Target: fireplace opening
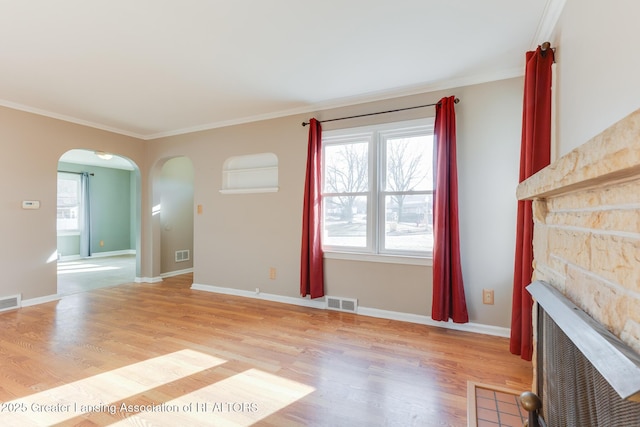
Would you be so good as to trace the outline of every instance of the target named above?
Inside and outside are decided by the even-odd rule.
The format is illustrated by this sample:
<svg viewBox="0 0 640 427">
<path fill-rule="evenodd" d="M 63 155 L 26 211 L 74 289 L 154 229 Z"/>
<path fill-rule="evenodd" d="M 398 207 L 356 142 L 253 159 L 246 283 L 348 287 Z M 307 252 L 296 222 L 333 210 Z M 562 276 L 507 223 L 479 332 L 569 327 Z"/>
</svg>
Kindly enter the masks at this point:
<svg viewBox="0 0 640 427">
<path fill-rule="evenodd" d="M 640 426 L 640 356 L 550 285 L 543 282 L 535 282 L 527 288 L 537 302 L 536 347 L 536 388 L 543 405 L 537 414 L 540 425 L 552 427 L 559 426 Z"/>
</svg>

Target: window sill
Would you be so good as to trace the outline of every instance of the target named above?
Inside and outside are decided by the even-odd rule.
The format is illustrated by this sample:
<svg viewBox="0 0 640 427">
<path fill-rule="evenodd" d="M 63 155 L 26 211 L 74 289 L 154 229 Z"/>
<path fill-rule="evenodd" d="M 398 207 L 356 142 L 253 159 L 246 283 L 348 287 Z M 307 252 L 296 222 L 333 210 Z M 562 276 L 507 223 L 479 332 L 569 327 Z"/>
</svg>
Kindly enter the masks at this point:
<svg viewBox="0 0 640 427">
<path fill-rule="evenodd" d="M 410 265 L 431 266 L 433 265 L 431 255 L 425 257 L 405 256 L 398 255 L 354 253 L 348 252 L 327 252 L 324 253 L 324 259 L 332 259 L 356 261 L 373 262 L 381 263 L 400 264 Z"/>
<path fill-rule="evenodd" d="M 218 190 L 222 194 L 242 194 L 259 193 L 263 193 L 278 192 L 279 187 L 258 187 L 254 188 L 244 188 L 224 189 Z"/>
<path fill-rule="evenodd" d="M 78 236 L 81 234 L 80 231 L 57 231 L 57 236 L 61 237 L 64 236 Z"/>
</svg>

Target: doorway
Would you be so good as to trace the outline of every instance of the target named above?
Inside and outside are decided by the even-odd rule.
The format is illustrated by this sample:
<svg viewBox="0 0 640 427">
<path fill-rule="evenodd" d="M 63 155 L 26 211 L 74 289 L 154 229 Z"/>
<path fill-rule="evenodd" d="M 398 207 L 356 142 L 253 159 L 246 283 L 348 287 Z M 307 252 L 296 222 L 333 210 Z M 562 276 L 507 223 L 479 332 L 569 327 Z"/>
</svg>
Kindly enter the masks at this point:
<svg viewBox="0 0 640 427">
<path fill-rule="evenodd" d="M 73 149 L 63 154 L 58 161 L 57 223 L 57 242 L 58 260 L 57 295 L 66 295 L 135 281 L 139 261 L 137 260 L 140 210 L 140 174 L 137 165 L 123 157 L 91 150 Z"/>
<path fill-rule="evenodd" d="M 160 277 L 168 277 L 193 272 L 194 220 L 194 168 L 191 160 L 183 155 L 165 160 L 160 166 L 160 173 L 153 182 L 159 199 L 158 207 L 160 230 Z"/>
</svg>

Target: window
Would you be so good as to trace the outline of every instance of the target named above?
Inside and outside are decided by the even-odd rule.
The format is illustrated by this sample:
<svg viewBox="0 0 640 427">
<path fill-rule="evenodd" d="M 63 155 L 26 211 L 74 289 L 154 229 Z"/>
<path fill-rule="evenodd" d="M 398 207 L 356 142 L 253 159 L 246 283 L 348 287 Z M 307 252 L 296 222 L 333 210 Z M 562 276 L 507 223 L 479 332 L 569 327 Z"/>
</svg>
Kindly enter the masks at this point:
<svg viewBox="0 0 640 427">
<path fill-rule="evenodd" d="M 433 176 L 433 120 L 421 120 L 371 127 L 325 132 L 323 138 L 323 244 L 325 251 L 427 257 L 431 255 L 433 246 L 432 213 Z"/>
<path fill-rule="evenodd" d="M 57 190 L 57 230 L 60 231 L 74 232 L 79 231 L 80 225 L 79 221 L 81 201 L 80 185 L 81 177 L 79 174 L 65 173 L 58 173 Z"/>
</svg>

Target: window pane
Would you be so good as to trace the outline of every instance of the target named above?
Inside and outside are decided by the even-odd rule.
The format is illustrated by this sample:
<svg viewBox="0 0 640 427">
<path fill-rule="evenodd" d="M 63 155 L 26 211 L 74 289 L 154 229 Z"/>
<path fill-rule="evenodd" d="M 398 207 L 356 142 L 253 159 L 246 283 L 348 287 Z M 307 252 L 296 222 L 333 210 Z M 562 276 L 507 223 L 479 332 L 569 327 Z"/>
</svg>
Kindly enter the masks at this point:
<svg viewBox="0 0 640 427">
<path fill-rule="evenodd" d="M 324 216 L 324 222 L 323 245 L 334 246 L 354 247 L 363 248 L 367 246 L 367 196 L 335 196 L 323 198 Z"/>
<path fill-rule="evenodd" d="M 432 211 L 432 195 L 386 195 L 385 200 L 385 238 L 384 249 L 389 250 L 418 251 L 432 251 L 433 247 Z"/>
<path fill-rule="evenodd" d="M 58 179 L 57 200 L 57 230 L 79 230 L 79 225 L 80 190 L 80 183 L 79 176 L 60 175 Z"/>
<path fill-rule="evenodd" d="M 343 193 L 366 192 L 368 189 L 368 142 L 358 142 L 360 143 L 338 144 L 330 144 L 325 146 L 324 157 L 325 166 L 324 175 L 324 193 Z"/>
<path fill-rule="evenodd" d="M 432 169 L 433 163 L 433 135 L 422 135 L 413 137 L 401 138 L 391 138 L 386 140 L 385 191 L 418 191 L 433 190 L 433 185 Z"/>
</svg>

